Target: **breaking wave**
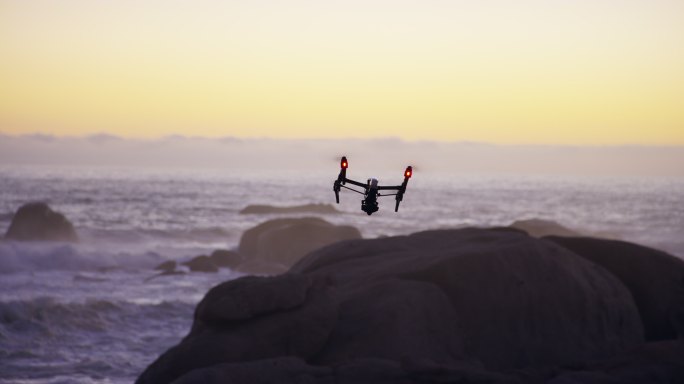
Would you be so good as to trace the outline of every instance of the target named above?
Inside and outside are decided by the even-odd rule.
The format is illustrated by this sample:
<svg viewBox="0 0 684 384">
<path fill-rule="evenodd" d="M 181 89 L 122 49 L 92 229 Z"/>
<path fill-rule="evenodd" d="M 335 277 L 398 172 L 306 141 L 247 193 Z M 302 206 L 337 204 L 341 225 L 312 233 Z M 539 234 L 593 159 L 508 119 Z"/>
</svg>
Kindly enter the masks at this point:
<svg viewBox="0 0 684 384">
<path fill-rule="evenodd" d="M 212 241 L 224 241 L 232 236 L 230 232 L 220 227 L 207 227 L 205 228 L 179 229 L 109 229 L 105 230 L 78 228 L 79 233 L 87 242 L 90 238 L 91 241 L 125 242 L 139 243 L 161 241 L 195 241 L 199 242 Z"/>
<path fill-rule="evenodd" d="M 133 269 L 148 268 L 163 260 L 162 256 L 154 252 L 144 252 L 140 253 L 128 252 L 95 251 L 81 249 L 75 245 L 59 243 L 37 243 L 6 241 L 0 244 L 0 274 L 28 271 L 62 270 L 71 271 L 94 270 L 106 268 L 114 268 Z"/>
<path fill-rule="evenodd" d="M 167 301 L 156 304 L 139 304 L 127 302 L 92 299 L 84 302 L 60 302 L 52 297 L 39 297 L 30 300 L 0 301 L 0 378 L 47 379 L 62 375 L 69 376 L 82 375 L 86 378 L 121 376 L 135 377 L 140 360 L 147 361 L 162 347 L 173 345 L 188 328 L 194 305 L 189 303 Z M 163 334 L 149 332 L 150 327 L 163 327 Z M 122 367 L 126 367 L 127 372 L 120 372 Z M 42 362 L 38 366 L 30 361 Z M 83 355 L 89 356 L 85 361 Z"/>
</svg>

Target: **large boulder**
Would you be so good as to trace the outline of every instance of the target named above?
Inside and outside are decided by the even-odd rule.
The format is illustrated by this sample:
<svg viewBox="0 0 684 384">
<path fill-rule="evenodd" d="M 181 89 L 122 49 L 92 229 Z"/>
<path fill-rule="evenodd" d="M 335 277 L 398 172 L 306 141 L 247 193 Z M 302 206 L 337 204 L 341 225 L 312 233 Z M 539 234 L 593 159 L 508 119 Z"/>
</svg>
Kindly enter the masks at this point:
<svg viewBox="0 0 684 384">
<path fill-rule="evenodd" d="M 349 226 L 337 226 L 319 218 L 307 217 L 309 218 L 285 218 L 270 220 L 260 224 L 248 230 L 242 235 L 239 246 L 239 253 L 249 260 L 277 264 L 286 267 L 291 266 L 309 252 L 332 243 L 344 240 L 361 238 L 361 234 L 356 228 Z"/>
<path fill-rule="evenodd" d="M 233 251 L 221 249 L 218 249 L 213 251 L 209 257 L 212 263 L 219 267 L 224 267 L 233 269 L 239 265 L 243 260 L 242 256 L 238 253 Z"/>
<path fill-rule="evenodd" d="M 8 239 L 24 241 L 57 241 L 74 242 L 78 241 L 78 237 L 71 222 L 62 214 L 52 210 L 45 202 L 32 202 L 21 206 L 14 216 L 5 236 Z"/>
<path fill-rule="evenodd" d="M 644 327 L 646 338 L 651 341 L 673 339 L 684 336 L 684 261 L 676 257 L 658 250 L 622 241 L 588 238 L 554 237 L 545 238 L 603 267 L 618 277 L 631 293 L 639 310 Z"/>
<path fill-rule="evenodd" d="M 225 363 L 242 362 L 288 356 L 310 359 L 322 349 L 334 327 L 338 317 L 337 304 L 326 281 L 316 280 L 310 276 L 298 275 L 282 275 L 274 277 L 263 277 L 249 276 L 221 284 L 211 289 L 197 307 L 192 330 L 180 343 L 163 354 L 145 370 L 135 383 L 168 383 L 190 371 Z"/>
<path fill-rule="evenodd" d="M 448 335 L 456 334 L 461 338 L 466 356 L 480 361 L 493 370 L 528 366 L 568 363 L 610 355 L 643 342 L 643 331 L 639 315 L 630 293 L 618 279 L 606 270 L 557 245 L 530 237 L 516 230 L 504 229 L 497 230 L 464 229 L 422 232 L 408 236 L 338 243 L 311 253 L 292 268 L 290 272 L 318 276 L 331 276 L 342 285 L 340 292 L 359 292 L 354 296 L 380 307 L 394 299 L 390 289 L 381 295 L 370 289 L 380 282 L 399 279 L 433 285 L 441 295 L 424 293 L 419 311 L 427 316 L 424 306 L 445 307 L 441 302 L 445 296 L 456 316 L 450 327 L 435 327 L 436 322 L 427 322 L 419 327 L 437 328 L 445 341 Z M 326 356 L 326 362 L 340 357 L 346 346 L 342 345 L 329 348 L 335 356 Z M 376 325 L 374 329 L 387 329 L 397 318 L 389 318 L 380 326 Z M 422 337 L 406 344 L 417 346 L 426 340 Z M 406 338 L 411 336 L 399 332 L 395 337 Z M 444 308 L 439 318 L 447 316 Z M 345 300 L 341 300 L 341 308 L 345 309 Z M 342 310 L 340 318 L 344 319 L 346 312 Z M 403 316 L 414 316 L 408 312 Z"/>
<path fill-rule="evenodd" d="M 192 331 L 180 344 L 166 352 L 141 375 L 137 383 L 166 383 L 185 375 L 178 383 L 203 381 L 208 383 L 235 382 L 305 382 L 318 378 L 324 382 L 334 375 L 334 382 L 517 382 L 493 371 L 585 362 L 610 356 L 643 344 L 643 330 L 639 314 L 629 291 L 613 274 L 560 246 L 511 229 L 466 229 L 422 232 L 408 236 L 341 242 L 316 250 L 295 264 L 288 273 L 275 277 L 245 277 L 213 287 L 196 309 Z M 366 380 L 368 374 L 377 375 L 375 380 Z M 332 367 L 332 371 L 313 367 Z"/>
</svg>

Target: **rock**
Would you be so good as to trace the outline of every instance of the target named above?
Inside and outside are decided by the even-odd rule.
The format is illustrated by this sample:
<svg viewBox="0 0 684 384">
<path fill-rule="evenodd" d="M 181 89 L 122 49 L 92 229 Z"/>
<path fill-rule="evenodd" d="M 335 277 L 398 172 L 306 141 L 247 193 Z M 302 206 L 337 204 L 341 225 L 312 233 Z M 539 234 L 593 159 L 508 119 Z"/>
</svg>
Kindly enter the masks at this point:
<svg viewBox="0 0 684 384">
<path fill-rule="evenodd" d="M 390 291 L 380 295 L 369 289 L 380 282 L 396 278 L 433 284 L 442 294 L 423 294 L 419 313 L 413 314 L 404 309 L 403 315 L 422 320 L 417 329 L 432 329 L 446 340 L 453 333 L 461 338 L 466 358 L 481 360 L 488 369 L 505 369 L 532 366 L 563 364 L 607 356 L 643 343 L 643 332 L 639 315 L 630 293 L 618 279 L 604 269 L 555 244 L 533 238 L 514 230 L 463 229 L 424 232 L 402 237 L 352 241 L 334 244 L 311 253 L 291 268 L 290 273 L 330 276 L 339 283 L 340 321 L 333 335 L 343 331 L 345 326 L 363 327 L 357 323 L 349 324 L 342 321 L 348 316 L 347 301 L 357 297 L 365 298 L 368 306 L 386 306 L 394 300 Z M 444 308 L 443 297 L 447 298 L 457 319 L 447 328 L 434 318 L 448 316 L 447 311 L 432 317 L 421 315 L 426 308 Z M 342 342 L 325 346 L 332 351 L 355 350 L 362 354 L 366 347 L 382 350 L 383 345 L 346 345 Z M 421 348 L 425 342 L 424 336 L 412 339 L 412 333 L 396 332 L 403 343 Z M 388 316 L 382 324 L 375 323 L 367 332 L 390 329 L 397 320 Z M 446 342 L 430 344 L 434 354 L 447 348 Z M 389 344 L 383 353 L 390 357 L 396 345 Z M 356 328 L 354 332 L 361 334 L 366 330 Z"/>
<path fill-rule="evenodd" d="M 684 261 L 664 252 L 646 247 L 622 241 L 587 238 L 546 237 L 545 239 L 560 245 L 606 269 L 619 278 L 632 294 L 642 319 L 646 338 L 651 341 L 673 339 L 684 336 L 678 329 L 684 328 Z"/>
<path fill-rule="evenodd" d="M 441 366 L 416 366 L 406 367 L 390 360 L 372 359 L 357 359 L 332 367 L 307 364 L 303 359 L 292 357 L 281 357 L 240 363 L 224 363 L 194 370 L 173 381 L 172 384 L 192 384 L 196 383 L 211 384 L 251 383 L 270 384 L 398 384 L 455 383 L 489 384 L 498 383 L 514 384 L 521 382 L 506 376 L 469 368 L 463 369 L 451 369 Z"/>
<path fill-rule="evenodd" d="M 333 377 L 333 372 L 332 368 L 311 366 L 301 359 L 293 357 L 283 357 L 279 358 L 268 359 L 239 364 L 221 364 L 194 370 L 173 381 L 173 384 L 243 384 L 248 383 L 271 384 L 314 384 L 337 384 Z"/>
<path fill-rule="evenodd" d="M 336 383 L 343 384 L 409 384 L 413 382 L 398 362 L 389 360 L 377 359 L 353 359 L 333 366 L 334 368 Z"/>
<path fill-rule="evenodd" d="M 136 382 L 140 384 L 151 383 L 168 383 L 193 370 L 226 363 L 241 362 L 290 356 L 306 360 L 312 358 L 324 345 L 337 320 L 338 315 L 337 304 L 326 281 L 313 279 L 305 276 L 258 277 L 250 276 L 224 283 L 212 289 L 198 306 L 192 330 L 181 343 L 167 351 L 146 369 Z M 233 296 L 246 292 L 249 291 L 248 298 L 242 300 Z M 305 287 L 307 291 L 304 298 L 300 292 Z M 217 308 L 225 305 L 225 309 Z"/>
<path fill-rule="evenodd" d="M 308 253 L 316 249 L 335 242 L 351 239 L 357 239 L 361 237 L 360 233 L 357 229 L 350 226 L 337 226 L 319 218 L 284 218 L 266 221 L 248 230 L 242 235 L 239 246 L 239 253 L 245 256 L 248 260 L 279 264 L 285 267 L 291 266 Z"/>
<path fill-rule="evenodd" d="M 445 294 L 433 284 L 419 281 L 392 279 L 374 284 L 352 294 L 343 301 L 340 308 L 340 325 L 355 325 L 364 324 L 364 326 L 339 326 L 335 328 L 327 345 L 316 358 L 316 363 L 329 365 L 359 358 L 373 358 L 400 361 L 407 358 L 412 360 L 427 359 L 443 364 L 453 364 L 464 358 L 463 343 L 458 332 L 441 332 L 436 330 L 448 330 L 458 323 L 459 319 Z M 383 298 L 380 300 L 369 300 L 369 298 Z"/>
<path fill-rule="evenodd" d="M 163 262 L 154 268 L 154 270 L 158 270 L 166 272 L 170 272 L 174 271 L 177 265 L 176 261 L 171 260 Z"/>
<path fill-rule="evenodd" d="M 308 254 L 283 275 L 275 277 L 245 277 L 213 287 L 197 307 L 190 335 L 157 359 L 140 377 L 137 383 L 196 382 L 326 382 L 331 368 L 334 383 L 426 383 L 449 382 L 489 383 L 542 382 L 550 377 L 532 372 L 522 378 L 500 372 L 504 370 L 565 365 L 597 360 L 627 351 L 643 344 L 643 326 L 630 292 L 611 272 L 550 241 L 536 239 L 514 229 L 466 229 L 423 232 L 406 236 L 335 243 Z M 275 361 L 279 368 L 269 368 Z"/>
<path fill-rule="evenodd" d="M 243 260 L 239 253 L 228 250 L 218 249 L 213 251 L 209 258 L 213 264 L 219 267 L 224 267 L 233 269 L 239 265 Z"/>
<path fill-rule="evenodd" d="M 301 306 L 305 301 L 313 282 L 309 276 L 301 275 L 284 275 L 270 279 L 253 276 L 248 276 L 241 279 L 227 282 L 212 288 L 198 305 L 195 312 L 195 321 L 204 324 L 220 324 L 225 322 L 251 319 L 256 316 L 272 312 L 287 310 Z"/>
<path fill-rule="evenodd" d="M 529 219 L 527 220 L 518 220 L 511 224 L 510 227 L 522 230 L 526 232 L 531 236 L 539 238 L 552 235 L 557 236 L 572 237 L 581 236 L 580 233 L 565 227 L 556 222 L 547 220 L 537 219 Z"/>
<path fill-rule="evenodd" d="M 246 207 L 239 212 L 241 214 L 272 214 L 295 213 L 304 213 L 327 214 L 339 214 L 340 212 L 336 208 L 329 204 L 303 204 L 305 205 L 291 206 L 282 206 L 260 205 L 250 205 Z"/>
<path fill-rule="evenodd" d="M 74 242 L 78 241 L 78 237 L 71 222 L 61 213 L 53 211 L 46 203 L 40 202 L 32 202 L 24 205 L 20 207 L 14 216 L 5 236 L 8 239 L 24 241 L 57 241 Z"/>
<path fill-rule="evenodd" d="M 211 273 L 218 272 L 218 268 L 207 255 L 201 255 L 195 257 L 189 261 L 183 263 L 181 264 L 185 265 L 189 267 L 190 271 L 195 272 L 207 272 Z"/>
<path fill-rule="evenodd" d="M 657 384 L 684 383 L 684 342 L 679 341 L 665 341 L 648 343 L 635 349 L 613 357 L 588 364 L 577 370 L 565 370 L 546 383 L 549 384 L 640 384 L 644 383 Z"/>
</svg>

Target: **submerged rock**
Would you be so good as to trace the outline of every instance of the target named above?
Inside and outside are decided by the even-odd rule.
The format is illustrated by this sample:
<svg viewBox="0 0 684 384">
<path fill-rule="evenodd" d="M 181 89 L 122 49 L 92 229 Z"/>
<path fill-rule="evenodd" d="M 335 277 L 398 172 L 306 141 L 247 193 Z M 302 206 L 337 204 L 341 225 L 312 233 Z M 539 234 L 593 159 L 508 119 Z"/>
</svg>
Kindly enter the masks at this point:
<svg viewBox="0 0 684 384">
<path fill-rule="evenodd" d="M 286 218 L 270 220 L 260 224 L 248 230 L 242 235 L 239 246 L 239 254 L 244 255 L 247 260 L 278 264 L 284 267 L 289 267 L 311 251 L 332 243 L 344 240 L 361 238 L 361 234 L 356 228 L 349 226 L 337 226 L 319 218 L 308 217 L 310 218 Z"/>
<path fill-rule="evenodd" d="M 175 270 L 177 265 L 176 261 L 170 260 L 161 263 L 154 268 L 154 270 L 158 270 L 166 272 L 171 272 Z"/>
<path fill-rule="evenodd" d="M 186 266 L 193 272 L 207 272 L 211 273 L 218 272 L 218 268 L 207 255 L 201 255 L 195 257 L 189 261 L 181 263 Z"/>
<path fill-rule="evenodd" d="M 12 221 L 5 235 L 5 238 L 14 240 L 27 241 L 56 241 L 75 242 L 79 240 L 72 223 L 62 214 L 52 210 L 45 202 L 32 202 L 21 206 L 13 217 Z"/>
<path fill-rule="evenodd" d="M 148 282 L 158 278 L 168 276 L 172 276 L 185 275 L 186 273 L 185 271 L 177 270 L 170 270 L 166 271 L 162 271 L 162 272 L 152 276 L 148 277 L 142 281 L 147 282 Z"/>
<path fill-rule="evenodd" d="M 217 383 L 242 382 L 332 382 L 336 383 L 519 382 L 517 378 L 491 371 L 580 363 L 608 357 L 643 344 L 643 331 L 639 314 L 629 291 L 612 273 L 560 246 L 513 230 L 464 229 L 423 232 L 407 236 L 336 243 L 309 254 L 283 275 L 275 277 L 245 277 L 213 287 L 197 307 L 192 329 L 186 338 L 155 361 L 138 379 L 138 383 L 196 382 Z"/>
</svg>

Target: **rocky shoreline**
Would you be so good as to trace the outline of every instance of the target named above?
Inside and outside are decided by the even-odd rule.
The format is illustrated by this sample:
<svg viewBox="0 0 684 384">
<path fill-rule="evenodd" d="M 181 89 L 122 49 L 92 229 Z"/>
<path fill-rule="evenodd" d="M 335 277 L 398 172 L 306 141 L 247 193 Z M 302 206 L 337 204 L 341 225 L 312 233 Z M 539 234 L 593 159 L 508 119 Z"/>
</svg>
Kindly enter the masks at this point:
<svg viewBox="0 0 684 384">
<path fill-rule="evenodd" d="M 213 287 L 196 308 L 192 330 L 178 345 L 165 352 L 141 374 L 137 383 L 494 383 L 684 383 L 684 262 L 667 253 L 621 241 L 574 237 L 531 237 L 524 231 L 508 228 L 475 229 L 425 231 L 408 236 L 340 241 L 307 254 L 283 274 L 270 277 L 248 276 Z"/>
</svg>

